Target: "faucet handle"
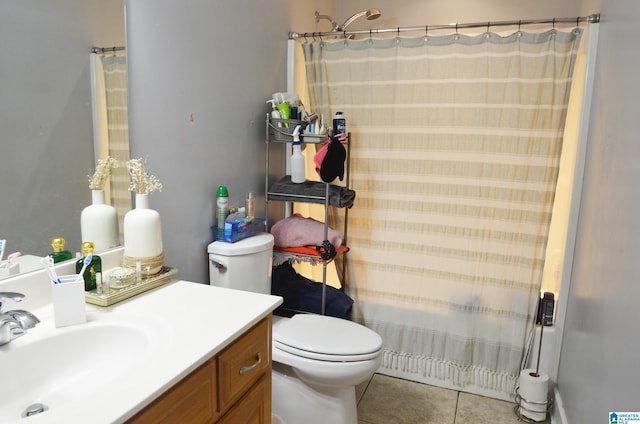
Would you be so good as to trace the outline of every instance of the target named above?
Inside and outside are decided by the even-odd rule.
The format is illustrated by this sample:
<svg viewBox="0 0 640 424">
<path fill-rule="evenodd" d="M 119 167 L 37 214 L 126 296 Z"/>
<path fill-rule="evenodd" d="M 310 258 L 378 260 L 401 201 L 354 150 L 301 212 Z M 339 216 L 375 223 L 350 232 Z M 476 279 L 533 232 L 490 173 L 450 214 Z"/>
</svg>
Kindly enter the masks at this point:
<svg viewBox="0 0 640 424">
<path fill-rule="evenodd" d="M 21 293 L 15 292 L 0 292 L 0 313 L 2 313 L 2 307 L 4 298 L 5 299 L 10 299 L 16 302 L 21 302 L 25 296 Z"/>
<path fill-rule="evenodd" d="M 5 313 L 12 318 L 18 324 L 20 328 L 26 330 L 35 327 L 40 321 L 36 316 L 29 312 L 24 310 L 12 310 Z"/>
</svg>

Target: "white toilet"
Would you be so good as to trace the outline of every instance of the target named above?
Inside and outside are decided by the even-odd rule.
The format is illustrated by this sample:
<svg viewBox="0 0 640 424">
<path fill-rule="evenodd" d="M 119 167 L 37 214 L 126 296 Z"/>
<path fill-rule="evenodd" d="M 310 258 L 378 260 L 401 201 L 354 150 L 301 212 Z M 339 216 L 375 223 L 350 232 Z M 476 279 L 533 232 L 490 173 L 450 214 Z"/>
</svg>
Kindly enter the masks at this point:
<svg viewBox="0 0 640 424">
<path fill-rule="evenodd" d="M 381 359 L 382 339 L 377 333 L 359 324 L 347 320 L 313 314 L 299 314 L 289 318 L 274 316 L 272 352 L 273 366 L 273 389 L 272 406 L 273 414 L 286 424 L 357 424 L 355 386 L 367 380 L 378 369 Z M 208 246 L 211 285 L 270 294 L 273 236 L 266 232 L 234 243 L 214 242 Z"/>
</svg>

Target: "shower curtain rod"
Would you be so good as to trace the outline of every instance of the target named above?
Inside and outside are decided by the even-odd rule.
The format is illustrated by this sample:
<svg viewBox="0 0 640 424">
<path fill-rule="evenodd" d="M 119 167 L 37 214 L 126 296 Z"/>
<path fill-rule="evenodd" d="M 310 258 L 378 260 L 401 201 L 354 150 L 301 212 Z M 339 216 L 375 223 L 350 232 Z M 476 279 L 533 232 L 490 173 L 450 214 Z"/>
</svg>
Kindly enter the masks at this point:
<svg viewBox="0 0 640 424">
<path fill-rule="evenodd" d="M 412 31 L 422 31 L 427 32 L 430 30 L 451 29 L 455 30 L 473 28 L 487 28 L 499 26 L 513 26 L 547 24 L 561 24 L 568 23 L 577 25 L 581 22 L 592 23 L 598 23 L 600 19 L 600 14 L 592 14 L 592 15 L 581 17 L 523 20 L 519 20 L 487 22 L 465 23 L 460 24 L 458 23 L 439 25 L 430 25 L 379 29 L 327 32 L 300 33 L 294 32 L 289 32 L 289 39 L 294 40 L 301 37 L 306 38 L 310 37 L 337 36 L 345 36 L 359 34 L 368 34 L 370 35 L 384 33 L 396 33 Z"/>
<path fill-rule="evenodd" d="M 122 51 L 126 50 L 126 48 L 122 46 L 115 46 L 113 47 L 92 47 L 91 49 L 91 53 L 102 54 L 104 54 L 110 52 Z"/>
</svg>

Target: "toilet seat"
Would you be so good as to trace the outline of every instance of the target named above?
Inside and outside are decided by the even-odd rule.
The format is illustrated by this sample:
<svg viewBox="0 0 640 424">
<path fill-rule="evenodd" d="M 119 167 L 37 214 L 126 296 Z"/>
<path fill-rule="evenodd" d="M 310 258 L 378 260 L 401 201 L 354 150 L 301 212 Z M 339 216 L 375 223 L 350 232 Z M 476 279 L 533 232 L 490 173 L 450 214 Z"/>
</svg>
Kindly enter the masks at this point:
<svg viewBox="0 0 640 424">
<path fill-rule="evenodd" d="M 377 333 L 359 324 L 339 318 L 310 314 L 298 314 L 289 319 L 278 323 L 273 330 L 273 347 L 297 356 L 310 359 L 332 362 L 349 362 L 364 361 L 377 358 L 382 347 L 382 339 Z"/>
</svg>

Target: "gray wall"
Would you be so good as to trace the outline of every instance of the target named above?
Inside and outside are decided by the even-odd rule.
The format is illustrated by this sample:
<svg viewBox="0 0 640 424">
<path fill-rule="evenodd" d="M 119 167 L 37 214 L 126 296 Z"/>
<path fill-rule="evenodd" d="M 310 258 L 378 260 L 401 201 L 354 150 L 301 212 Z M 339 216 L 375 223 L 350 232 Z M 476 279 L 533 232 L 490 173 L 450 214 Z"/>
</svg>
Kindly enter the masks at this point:
<svg viewBox="0 0 640 424">
<path fill-rule="evenodd" d="M 146 157 L 149 172 L 157 176 L 164 185 L 163 191 L 150 195 L 150 206 L 160 212 L 162 221 L 165 264 L 179 269 L 178 278 L 208 283 L 208 258 L 206 249 L 211 239 L 210 227 L 215 224 L 215 192 L 218 185 L 228 186 L 231 206 L 241 206 L 249 190 L 258 192 L 257 213 L 264 216 L 264 118 L 270 108 L 264 103 L 273 93 L 286 90 L 286 69 L 287 33 L 299 26 L 313 29 L 313 1 L 306 1 L 304 7 L 291 0 L 260 2 L 249 0 L 219 1 L 126 0 L 126 9 L 129 80 L 130 144 L 132 157 Z"/>
<path fill-rule="evenodd" d="M 89 60 L 90 46 L 124 45 L 123 0 L 36 0 L 22 1 L 0 0 L 0 182 L 0 238 L 8 241 L 8 250 L 43 255 L 51 252 L 50 239 L 57 236 L 66 238 L 68 247 L 72 252 L 80 250 L 80 212 L 92 200 L 86 176 L 94 169 L 93 154 Z"/>
<path fill-rule="evenodd" d="M 640 35 L 640 3 L 636 0 L 603 0 L 591 122 L 577 241 L 558 380 L 558 385 L 570 424 L 606 422 L 609 411 L 638 411 L 640 387 L 637 370 L 640 347 L 638 332 L 640 320 L 636 305 L 640 295 L 640 191 L 637 186 L 640 179 L 640 142 L 638 138 L 640 131 L 640 51 L 637 46 Z"/>
</svg>

